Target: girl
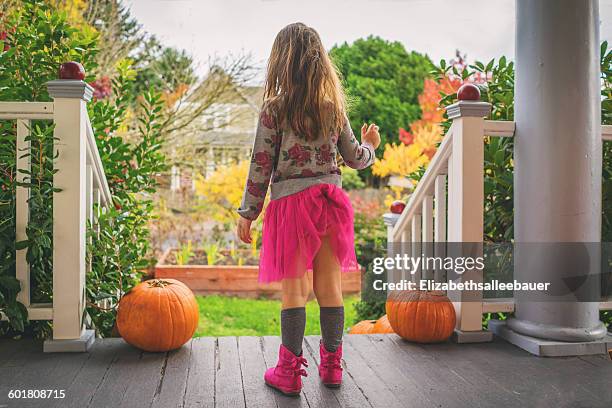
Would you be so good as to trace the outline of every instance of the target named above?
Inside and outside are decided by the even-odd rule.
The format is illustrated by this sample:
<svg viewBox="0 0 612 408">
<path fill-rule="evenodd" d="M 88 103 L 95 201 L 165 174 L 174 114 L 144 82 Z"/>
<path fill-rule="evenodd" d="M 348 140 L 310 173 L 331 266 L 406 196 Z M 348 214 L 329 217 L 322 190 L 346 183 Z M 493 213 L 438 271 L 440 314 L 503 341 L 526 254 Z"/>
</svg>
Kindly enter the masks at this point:
<svg viewBox="0 0 612 408">
<path fill-rule="evenodd" d="M 313 270 L 313 289 L 320 308 L 321 335 L 319 375 L 324 385 L 338 387 L 342 380 L 341 360 L 344 313 L 341 285 L 341 272 L 358 270 L 354 247 L 353 212 L 348 196 L 341 190 L 341 173 L 335 156 L 339 152 L 346 164 L 354 169 L 362 169 L 372 164 L 380 141 L 377 125 L 363 125 L 361 131 L 363 145 L 358 142 L 352 132 L 345 110 L 345 99 L 335 67 L 329 58 L 316 31 L 299 22 L 281 29 L 274 42 L 268 64 L 263 105 L 258 124 L 249 173 L 239 214 L 238 235 L 246 244 L 251 242 L 250 227 L 261 211 L 271 180 L 271 199 L 264 217 L 259 278 L 261 282 L 282 281 L 281 331 L 282 335 L 278 364 L 265 372 L 264 379 L 267 384 L 286 394 L 298 396 L 302 387 L 301 376 L 306 375 L 302 365 L 308 366 L 301 352 L 305 326 L 305 306 L 310 290 L 306 270 Z"/>
</svg>

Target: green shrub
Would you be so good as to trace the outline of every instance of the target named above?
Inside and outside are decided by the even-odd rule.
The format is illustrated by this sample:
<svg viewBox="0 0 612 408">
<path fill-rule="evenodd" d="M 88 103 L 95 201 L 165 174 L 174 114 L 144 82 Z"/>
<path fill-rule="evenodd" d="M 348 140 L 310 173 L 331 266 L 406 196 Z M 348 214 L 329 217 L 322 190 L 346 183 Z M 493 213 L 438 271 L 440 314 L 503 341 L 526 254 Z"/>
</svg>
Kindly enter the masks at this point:
<svg viewBox="0 0 612 408">
<path fill-rule="evenodd" d="M 384 275 L 377 275 L 373 273 L 372 268 L 373 259 L 382 256 L 386 255 L 386 229 L 382 217 L 377 216 L 371 217 L 366 214 L 356 213 L 354 222 L 355 226 L 355 240 L 357 260 L 364 270 L 362 273 L 362 285 L 361 300 L 355 304 L 355 308 L 358 320 L 375 319 L 385 314 L 385 293 L 380 292 L 373 289 L 372 284 L 375 279 L 385 279 Z"/>
<path fill-rule="evenodd" d="M 348 190 L 352 190 L 361 189 L 365 188 L 366 185 L 359 175 L 357 170 L 353 169 L 349 167 L 342 167 L 342 185 L 343 189 Z"/>
<path fill-rule="evenodd" d="M 165 168 L 164 158 L 160 153 L 161 141 L 157 119 L 161 104 L 159 96 L 151 93 L 136 96 L 133 91 L 134 72 L 129 61 L 123 61 L 117 66 L 112 85 L 113 97 L 88 103 L 89 115 L 115 205 L 99 218 L 100 235 L 87 250 L 93 267 L 87 278 L 87 310 L 94 326 L 102 336 L 110 333 L 114 320 L 114 310 L 102 308 L 98 304 L 101 299 L 110 299 L 114 305 L 119 296 L 137 282 L 141 271 L 149 265 L 147 223 L 151 215 L 152 205 L 148 198 L 155 190 L 155 174 Z M 8 141 L 0 144 L 0 221 L 0 311 L 9 316 L 9 322 L 0 322 L 0 334 L 32 333 L 40 337 L 49 336 L 50 322 L 26 322 L 26 310 L 15 299 L 20 284 L 15 278 L 15 248 L 26 249 L 32 277 L 31 298 L 33 302 L 50 302 L 52 298 L 52 177 L 54 170 L 53 161 L 62 154 L 60 146 L 53 147 L 53 126 L 50 122 L 36 121 L 32 127 L 30 159 L 32 163 L 32 173 L 27 175 L 26 184 L 31 189 L 30 214 L 26 240 L 15 244 L 15 121 L 1 121 L 2 139 Z M 87 25 L 77 28 L 69 26 L 65 14 L 59 12 L 44 1 L 24 0 L 16 7 L 11 7 L 0 22 L 0 32 L 7 32 L 7 37 L 0 48 L 0 101 L 50 101 L 44 83 L 57 78 L 57 69 L 62 62 L 74 60 L 82 63 L 87 72 L 95 72 L 98 35 Z M 124 140 L 128 133 L 132 142 Z"/>
</svg>

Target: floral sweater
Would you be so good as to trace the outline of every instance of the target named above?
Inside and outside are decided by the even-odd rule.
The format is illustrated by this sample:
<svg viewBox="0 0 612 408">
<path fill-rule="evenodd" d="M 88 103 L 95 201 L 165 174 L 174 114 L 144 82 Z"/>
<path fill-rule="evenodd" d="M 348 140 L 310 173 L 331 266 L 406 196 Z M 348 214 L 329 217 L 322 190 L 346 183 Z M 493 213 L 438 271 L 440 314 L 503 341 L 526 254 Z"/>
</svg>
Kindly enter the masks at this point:
<svg viewBox="0 0 612 408">
<path fill-rule="evenodd" d="M 355 137 L 346 116 L 342 131 L 320 137 L 314 141 L 308 141 L 296 135 L 291 129 L 279 129 L 274 115 L 263 110 L 260 115 L 255 138 L 249 173 L 241 205 L 237 212 L 243 217 L 252 220 L 256 219 L 262 210 L 269 184 L 271 188 L 271 199 L 276 199 L 296 193 L 316 184 L 333 184 L 341 187 L 341 173 L 336 160 L 336 153 L 340 153 L 346 165 L 355 169 L 363 169 L 372 164 L 375 158 L 374 148 L 366 143 L 360 144 Z"/>
</svg>

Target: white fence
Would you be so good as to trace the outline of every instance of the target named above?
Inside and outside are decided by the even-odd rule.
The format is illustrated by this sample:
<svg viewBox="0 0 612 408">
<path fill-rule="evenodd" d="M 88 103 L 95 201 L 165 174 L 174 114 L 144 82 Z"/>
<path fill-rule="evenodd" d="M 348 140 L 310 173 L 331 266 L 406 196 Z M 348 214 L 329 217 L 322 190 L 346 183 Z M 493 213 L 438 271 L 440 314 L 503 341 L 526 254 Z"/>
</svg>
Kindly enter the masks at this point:
<svg viewBox="0 0 612 408">
<path fill-rule="evenodd" d="M 448 115 L 453 122 L 422 178 L 411 195 L 406 207 L 401 214 L 384 214 L 385 222 L 388 228 L 388 256 L 393 257 L 398 252 L 416 257 L 421 255 L 445 257 L 448 243 L 483 243 L 484 228 L 484 137 L 514 137 L 515 122 L 484 120 L 490 110 L 490 104 L 483 102 L 461 101 L 446 108 Z M 455 307 L 457 315 L 456 339 L 460 342 L 474 342 L 491 340 L 491 334 L 482 330 L 482 314 L 486 313 L 515 311 L 513 298 L 499 299 L 484 299 L 482 291 L 457 291 L 447 293 Z M 389 281 L 409 280 L 416 282 L 423 278 L 432 279 L 439 283 L 447 278 L 442 271 L 435 270 L 432 276 L 421 276 L 421 271 L 405 277 L 406 271 L 391 271 Z M 462 274 L 461 281 L 483 282 L 483 271 L 473 269 Z M 602 139 L 612 141 L 612 126 L 602 126 Z M 612 309 L 612 301 L 602 300 L 600 309 Z"/>
<path fill-rule="evenodd" d="M 24 182 L 27 175 L 21 171 L 29 171 L 30 165 L 27 153 L 30 148 L 28 140 L 32 121 L 39 120 L 54 121 L 54 150 L 60 153 L 54 163 L 53 187 L 62 190 L 53 194 L 53 304 L 33 304 L 30 300 L 30 272 L 25 249 L 16 251 L 16 275 L 22 287 L 17 299 L 27 307 L 29 320 L 53 320 L 53 340 L 44 346 L 52 351 L 63 349 L 58 345 L 63 340 L 70 340 L 75 351 L 79 349 L 78 341 L 88 337 L 85 343 L 90 342 L 91 334 L 86 335 L 83 319 L 86 302 L 85 295 L 87 219 L 95 226 L 98 215 L 94 210 L 101 211 L 111 205 L 112 199 L 85 105 L 91 98 L 93 89 L 83 81 L 73 80 L 56 80 L 48 83 L 48 91 L 54 102 L 49 103 L 31 102 L 0 102 L 0 120 L 17 120 L 16 154 L 17 158 L 17 181 Z M 16 241 L 27 240 L 26 231 L 29 215 L 29 188 L 17 185 L 16 198 Z"/>
</svg>

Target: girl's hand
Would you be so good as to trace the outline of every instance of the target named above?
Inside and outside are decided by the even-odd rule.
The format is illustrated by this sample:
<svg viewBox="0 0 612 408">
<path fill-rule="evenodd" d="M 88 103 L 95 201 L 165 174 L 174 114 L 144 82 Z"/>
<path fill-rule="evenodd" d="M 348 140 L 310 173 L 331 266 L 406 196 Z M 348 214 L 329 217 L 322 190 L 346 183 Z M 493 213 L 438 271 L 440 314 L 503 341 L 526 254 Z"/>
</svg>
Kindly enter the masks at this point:
<svg viewBox="0 0 612 408">
<path fill-rule="evenodd" d="M 237 234 L 241 241 L 248 244 L 252 243 L 251 234 L 251 225 L 252 221 L 248 219 L 243 217 L 239 217 L 237 228 Z"/>
<path fill-rule="evenodd" d="M 376 149 L 378 148 L 381 142 L 380 136 L 378 131 L 379 127 L 373 123 L 368 126 L 365 122 L 361 129 L 361 135 L 362 135 L 361 139 L 362 143 L 367 143 L 371 145 Z"/>
</svg>

